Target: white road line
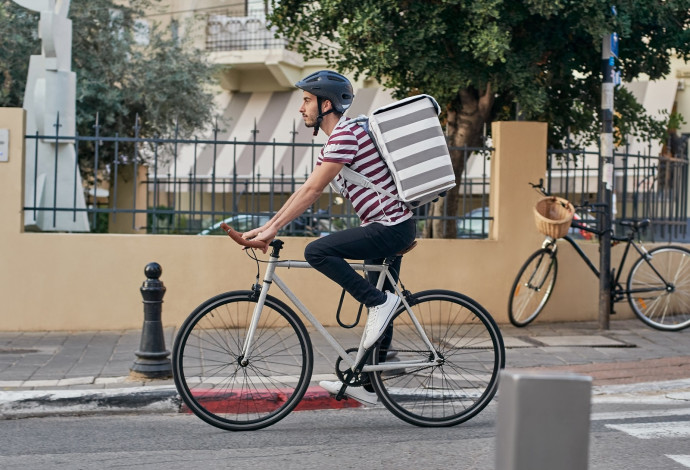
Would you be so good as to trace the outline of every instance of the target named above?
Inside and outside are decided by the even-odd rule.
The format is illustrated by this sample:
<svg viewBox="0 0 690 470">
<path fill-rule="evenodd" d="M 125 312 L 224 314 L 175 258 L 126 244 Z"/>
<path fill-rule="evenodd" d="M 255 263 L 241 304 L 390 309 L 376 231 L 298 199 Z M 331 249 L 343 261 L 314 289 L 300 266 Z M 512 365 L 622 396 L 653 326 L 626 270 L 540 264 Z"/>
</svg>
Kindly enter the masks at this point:
<svg viewBox="0 0 690 470">
<path fill-rule="evenodd" d="M 680 409 L 658 410 L 628 411 L 592 413 L 591 418 L 592 421 L 624 420 L 629 419 L 650 418 L 672 416 L 681 416 L 690 415 L 690 408 L 678 408 Z"/>
<path fill-rule="evenodd" d="M 672 438 L 679 438 L 690 437 L 690 422 L 683 422 L 646 423 L 640 423 L 613 425 L 606 425 L 606 427 L 624 432 L 634 437 L 641 439 Z"/>
<path fill-rule="evenodd" d="M 680 464 L 688 468 L 690 468 L 690 455 L 665 455 Z"/>
</svg>

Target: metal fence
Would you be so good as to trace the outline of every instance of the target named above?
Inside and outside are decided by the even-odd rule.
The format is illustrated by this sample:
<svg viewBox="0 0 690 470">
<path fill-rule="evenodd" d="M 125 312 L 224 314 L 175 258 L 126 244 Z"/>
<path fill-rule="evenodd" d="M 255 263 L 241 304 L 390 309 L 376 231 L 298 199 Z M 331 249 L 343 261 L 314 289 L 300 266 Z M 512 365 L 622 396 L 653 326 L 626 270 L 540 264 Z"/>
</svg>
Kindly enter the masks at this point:
<svg viewBox="0 0 690 470">
<path fill-rule="evenodd" d="M 46 140 L 58 144 L 68 141 L 75 145 L 86 203 L 83 209 L 76 204 L 44 204 L 35 191 L 27 196 L 24 210 L 31 213 L 84 212 L 88 214 L 91 231 L 97 233 L 218 234 L 220 221 L 227 221 L 240 230 L 260 225 L 268 219 L 307 178 L 315 163 L 322 144 L 296 142 L 294 131 L 292 142 L 273 142 L 226 140 L 219 137 L 217 128 L 210 137 L 185 139 L 175 135 L 168 138 L 147 138 L 139 136 L 136 124 L 133 137 L 101 136 L 97 124 L 93 136 L 27 135 L 26 140 Z M 453 149 L 461 152 L 466 167 L 472 166 L 474 175 L 463 175 L 454 191 L 459 191 L 461 199 L 457 213 L 448 214 L 444 204 L 440 215 L 430 216 L 428 204 L 414 210 L 419 235 L 423 234 L 426 225 L 435 219 L 454 220 L 460 238 L 487 238 L 490 218 L 488 211 L 491 147 Z M 286 235 L 318 236 L 358 225 L 359 220 L 349 202 L 329 188 L 319 200 L 301 217 L 284 229 Z M 238 157 L 248 154 L 270 158 L 273 171 L 263 175 L 253 162 L 249 171 L 239 172 L 237 164 Z M 63 191 L 74 195 L 80 190 L 73 185 L 69 187 L 55 187 L 56 192 Z M 287 166 L 277 164 L 278 155 L 290 155 Z M 34 187 L 39 184 L 37 171 L 33 178 Z M 259 130 L 255 128 L 252 134 L 256 137 Z M 26 155 L 37 160 L 39 155 Z"/>
<path fill-rule="evenodd" d="M 24 210 L 32 213 L 87 213 L 91 232 L 101 233 L 209 234 L 220 233 L 219 222 L 226 220 L 239 229 L 246 229 L 264 223 L 307 178 L 316 160 L 321 144 L 296 142 L 295 131 L 291 142 L 263 142 L 256 140 L 258 129 L 254 128 L 252 141 L 223 140 L 215 129 L 210 137 L 184 139 L 176 135 L 166 138 L 147 138 L 139 136 L 136 124 L 133 137 L 101 136 L 97 124 L 93 136 L 27 135 L 27 140 L 73 143 L 79 158 L 78 170 L 81 175 L 85 203 L 81 208 L 74 204 L 44 203 L 35 190 L 27 194 Z M 628 148 L 615 153 L 614 215 L 616 219 L 652 219 L 652 229 L 647 231 L 646 237 L 653 240 L 686 240 L 687 234 L 688 169 L 687 147 L 681 156 L 654 156 L 650 146 L 647 152 L 630 152 Z M 431 217 L 428 205 L 417 208 L 414 215 L 420 236 L 433 219 L 454 220 L 459 238 L 487 238 L 491 217 L 488 210 L 489 199 L 491 146 L 474 148 L 456 148 L 462 155 L 465 170 L 455 191 L 459 191 L 460 199 L 456 213 L 447 213 L 444 203 L 441 214 Z M 548 151 L 546 181 L 549 192 L 561 195 L 577 204 L 597 201 L 598 151 L 567 147 Z M 348 201 L 329 189 L 304 215 L 285 228 L 284 234 L 317 236 L 357 225 L 359 220 Z M 239 172 L 237 162 L 241 155 L 252 155 L 250 169 Z M 262 173 L 256 164 L 259 155 L 272 171 Z M 81 189 L 73 186 L 52 189 L 72 195 Z M 34 178 L 34 189 L 38 184 L 38 172 L 28 178 Z M 37 160 L 39 155 L 26 155 Z"/>
<path fill-rule="evenodd" d="M 615 221 L 635 219 L 650 219 L 652 223 L 643 235 L 646 239 L 656 241 L 688 241 L 688 150 L 686 145 L 678 152 L 655 152 L 650 144 L 642 150 L 632 151 L 629 145 L 614 151 L 613 202 L 614 230 L 620 234 L 624 231 Z M 566 146 L 565 150 L 549 150 L 547 164 L 547 188 L 550 193 L 561 195 L 576 205 L 597 202 L 599 167 L 599 150 L 584 150 Z M 589 219 L 589 224 L 596 225 L 596 217 L 581 211 L 580 216 Z"/>
</svg>

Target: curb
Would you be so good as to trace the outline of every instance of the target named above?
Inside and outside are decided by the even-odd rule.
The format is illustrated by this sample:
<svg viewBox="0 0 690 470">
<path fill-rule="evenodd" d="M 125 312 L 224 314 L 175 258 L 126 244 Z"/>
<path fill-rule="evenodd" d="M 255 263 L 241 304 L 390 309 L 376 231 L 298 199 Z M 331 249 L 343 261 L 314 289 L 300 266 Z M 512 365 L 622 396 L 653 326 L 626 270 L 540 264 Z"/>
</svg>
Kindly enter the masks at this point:
<svg viewBox="0 0 690 470">
<path fill-rule="evenodd" d="M 0 419 L 12 419 L 61 415 L 107 414 L 122 413 L 192 413 L 183 403 L 174 386 L 146 386 L 100 390 L 57 390 L 35 391 L 8 391 L 0 392 Z M 364 406 L 355 400 L 346 399 L 338 401 L 326 391 L 318 387 L 310 387 L 294 411 L 353 408 Z M 275 405 L 274 398 L 267 397 L 266 401 L 271 403 L 271 408 Z M 213 409 L 213 399 L 210 399 L 210 408 Z M 216 399 L 217 404 L 221 404 L 221 399 Z"/>
<path fill-rule="evenodd" d="M 156 413 L 179 412 L 181 401 L 174 387 L 162 386 L 160 387 L 136 387 L 102 390 L 57 390 L 35 391 L 16 391 L 0 392 L 0 419 L 8 419 L 59 415 L 137 412 L 146 413 Z"/>
<path fill-rule="evenodd" d="M 126 413 L 192 413 L 183 403 L 174 386 L 166 385 L 92 390 L 0 391 L 0 420 L 65 415 L 88 415 Z M 592 403 L 601 403 L 609 401 L 634 399 L 639 401 L 656 400 L 690 401 L 690 379 L 675 380 L 621 385 L 595 386 L 592 390 Z M 294 411 L 341 409 L 348 408 L 369 408 L 352 399 L 338 401 L 321 387 L 313 386 L 308 388 L 304 396 Z M 216 398 L 211 397 L 207 403 L 212 410 L 215 402 L 220 405 L 222 397 Z M 275 404 L 275 397 L 266 397 L 266 402 L 271 404 L 271 409 Z"/>
</svg>

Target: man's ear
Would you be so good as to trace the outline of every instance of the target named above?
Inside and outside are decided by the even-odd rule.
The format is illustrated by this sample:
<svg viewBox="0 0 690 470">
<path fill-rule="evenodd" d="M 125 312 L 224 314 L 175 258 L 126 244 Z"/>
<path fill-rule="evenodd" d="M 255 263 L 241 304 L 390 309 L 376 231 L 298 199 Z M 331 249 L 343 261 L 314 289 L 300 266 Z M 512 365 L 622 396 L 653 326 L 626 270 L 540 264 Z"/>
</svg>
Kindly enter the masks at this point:
<svg viewBox="0 0 690 470">
<path fill-rule="evenodd" d="M 327 99 L 324 99 L 322 102 L 322 112 L 324 112 L 324 113 L 333 109 L 333 106 L 331 101 Z"/>
</svg>

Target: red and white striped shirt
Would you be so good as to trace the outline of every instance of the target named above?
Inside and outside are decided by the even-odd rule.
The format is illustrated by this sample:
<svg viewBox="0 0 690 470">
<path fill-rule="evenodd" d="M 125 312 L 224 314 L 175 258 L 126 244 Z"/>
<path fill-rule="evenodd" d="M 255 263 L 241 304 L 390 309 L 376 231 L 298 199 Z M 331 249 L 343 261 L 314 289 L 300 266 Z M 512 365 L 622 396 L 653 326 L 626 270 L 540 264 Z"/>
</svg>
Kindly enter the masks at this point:
<svg viewBox="0 0 690 470">
<path fill-rule="evenodd" d="M 362 126 L 343 116 L 336 125 L 326 143 L 322 148 L 316 164 L 319 165 L 323 162 L 343 163 L 367 178 L 375 184 L 393 194 L 398 194 L 395 184 L 388 168 L 373 143 L 370 137 Z M 344 180 L 340 174 L 334 179 L 343 189 L 343 196 L 350 200 L 354 209 L 364 225 L 375 222 L 385 225 L 395 225 L 412 217 L 412 212 L 400 201 L 378 193 L 373 189 L 366 188 Z"/>
</svg>

